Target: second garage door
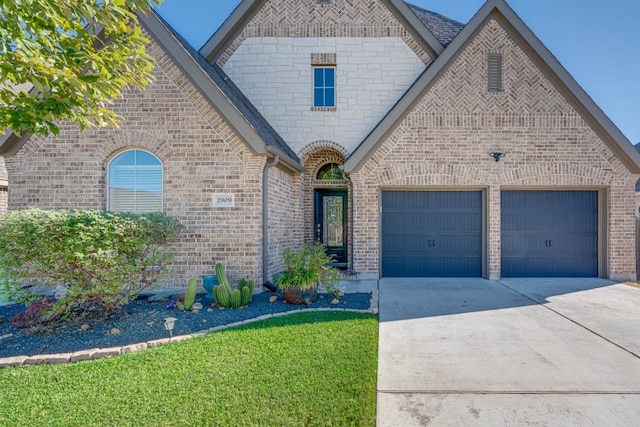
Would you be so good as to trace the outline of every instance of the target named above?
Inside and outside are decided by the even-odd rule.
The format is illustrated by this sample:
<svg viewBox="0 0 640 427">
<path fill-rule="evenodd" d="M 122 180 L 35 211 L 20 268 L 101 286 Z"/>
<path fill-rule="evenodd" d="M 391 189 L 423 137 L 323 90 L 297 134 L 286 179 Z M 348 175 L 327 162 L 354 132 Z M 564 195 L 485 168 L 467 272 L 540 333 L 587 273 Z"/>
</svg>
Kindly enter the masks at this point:
<svg viewBox="0 0 640 427">
<path fill-rule="evenodd" d="M 598 193 L 594 191 L 503 191 L 502 196 L 502 276 L 507 277 L 596 277 L 598 273 Z"/>
<path fill-rule="evenodd" d="M 482 191 L 382 191 L 381 272 L 383 277 L 482 277 Z"/>
</svg>

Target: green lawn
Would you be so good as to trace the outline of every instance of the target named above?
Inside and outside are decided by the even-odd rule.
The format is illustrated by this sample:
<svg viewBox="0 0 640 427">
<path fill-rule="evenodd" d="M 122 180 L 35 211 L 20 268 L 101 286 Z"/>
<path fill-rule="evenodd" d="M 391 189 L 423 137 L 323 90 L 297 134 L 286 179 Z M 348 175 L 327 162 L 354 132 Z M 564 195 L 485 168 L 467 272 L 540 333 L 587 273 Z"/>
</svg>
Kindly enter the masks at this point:
<svg viewBox="0 0 640 427">
<path fill-rule="evenodd" d="M 114 358 L 67 365 L 53 365 L 0 369 L 0 424 L 6 426 L 374 426 L 375 418 L 378 323 L 376 316 L 351 313 L 311 312 L 272 319 L 186 341 Z"/>
</svg>

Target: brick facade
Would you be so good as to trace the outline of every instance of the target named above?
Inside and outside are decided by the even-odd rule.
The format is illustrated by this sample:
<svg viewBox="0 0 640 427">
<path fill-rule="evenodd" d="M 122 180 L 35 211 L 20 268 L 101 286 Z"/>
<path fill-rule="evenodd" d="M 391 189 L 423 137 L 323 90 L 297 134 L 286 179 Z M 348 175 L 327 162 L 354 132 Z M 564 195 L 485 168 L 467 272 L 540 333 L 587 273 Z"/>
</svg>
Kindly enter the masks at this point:
<svg viewBox="0 0 640 427">
<path fill-rule="evenodd" d="M 302 195 L 300 183 L 300 176 L 294 176 L 278 168 L 269 168 L 269 253 L 268 280 L 272 280 L 274 274 L 282 271 L 282 252 L 288 247 L 296 249 L 301 246 L 303 232 L 302 228 L 303 206 Z"/>
<path fill-rule="evenodd" d="M 80 131 L 71 124 L 62 124 L 60 135 L 45 138 L 33 136 L 15 157 L 7 158 L 11 190 L 8 204 L 14 210 L 35 206 L 45 209 L 73 208 L 82 209 L 106 209 L 106 164 L 118 153 L 129 148 L 145 149 L 157 156 L 163 163 L 164 179 L 164 212 L 179 219 L 185 228 L 174 248 L 175 256 L 168 285 L 184 285 L 188 278 L 214 273 L 215 262 L 223 262 L 231 279 L 246 277 L 262 282 L 262 173 L 266 159 L 252 153 L 158 46 L 151 44 L 149 51 L 158 60 L 154 72 L 156 81 L 143 92 L 130 90 L 116 103 L 115 110 L 125 118 L 119 130 L 107 129 Z M 212 209 L 214 193 L 235 193 L 236 208 Z"/>
<path fill-rule="evenodd" d="M 607 203 L 608 227 L 608 242 L 607 267 L 602 276 L 623 279 L 635 278 L 635 258 L 632 249 L 635 244 L 634 194 L 633 187 L 637 176 L 631 175 L 626 168 L 496 20 L 492 20 L 481 31 L 366 163 L 350 177 L 353 183 L 355 267 L 357 271 L 375 275 L 379 274 L 379 193 L 383 188 L 451 189 L 482 189 L 487 193 L 488 278 L 500 278 L 500 241 L 501 237 L 500 200 L 501 189 L 587 189 L 600 190 Z M 504 91 L 500 93 L 486 93 L 486 53 L 500 49 L 504 59 Z M 487 154 L 494 151 L 507 153 L 498 163 Z"/>
<path fill-rule="evenodd" d="M 0 214 L 4 213 L 7 211 L 8 205 L 8 187 L 4 186 L 0 186 Z"/>
</svg>

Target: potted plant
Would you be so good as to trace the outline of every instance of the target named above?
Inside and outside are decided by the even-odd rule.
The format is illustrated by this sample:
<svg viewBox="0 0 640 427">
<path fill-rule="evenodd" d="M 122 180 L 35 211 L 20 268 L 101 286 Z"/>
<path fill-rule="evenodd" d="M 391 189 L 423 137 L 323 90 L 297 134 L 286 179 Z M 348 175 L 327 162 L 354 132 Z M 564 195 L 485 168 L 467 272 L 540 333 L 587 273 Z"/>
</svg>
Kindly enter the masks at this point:
<svg viewBox="0 0 640 427">
<path fill-rule="evenodd" d="M 321 284 L 328 293 L 336 295 L 337 291 L 336 287 L 340 279 L 340 272 L 329 264 L 333 261 L 333 257 L 326 254 L 325 248 L 320 242 L 316 242 L 313 246 L 305 245 L 299 250 L 295 251 L 290 248 L 285 249 L 283 255 L 284 270 L 275 280 L 276 285 L 283 292 L 285 301 L 292 304 L 301 304 L 314 302 L 317 297 L 318 286 Z"/>
</svg>

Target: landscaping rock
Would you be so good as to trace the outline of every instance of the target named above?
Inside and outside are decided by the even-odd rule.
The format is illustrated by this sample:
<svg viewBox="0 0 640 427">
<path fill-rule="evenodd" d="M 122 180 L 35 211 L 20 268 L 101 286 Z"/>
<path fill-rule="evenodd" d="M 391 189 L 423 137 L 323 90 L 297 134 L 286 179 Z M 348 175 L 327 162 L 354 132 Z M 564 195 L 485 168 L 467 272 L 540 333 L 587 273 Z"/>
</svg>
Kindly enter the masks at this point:
<svg viewBox="0 0 640 427">
<path fill-rule="evenodd" d="M 195 310 L 199 311 L 203 309 L 203 305 L 202 304 L 198 302 L 199 303 L 194 303 L 192 306 L 192 310 Z"/>
<path fill-rule="evenodd" d="M 90 325 L 86 324 L 83 324 L 80 328 L 80 330 L 84 331 L 88 331 L 90 329 Z"/>
<path fill-rule="evenodd" d="M 332 305 L 336 305 L 340 303 L 339 299 L 335 298 L 329 303 Z"/>
<path fill-rule="evenodd" d="M 276 296 L 271 296 L 269 299 L 269 303 L 275 303 L 278 299 L 278 297 Z"/>
<path fill-rule="evenodd" d="M 76 362 L 82 361 L 91 360 L 94 354 L 98 349 L 94 348 L 95 349 L 81 350 L 83 351 L 74 352 L 71 356 L 69 361 L 73 363 Z"/>
<path fill-rule="evenodd" d="M 24 362 L 29 358 L 26 356 L 14 356 L 16 357 L 12 357 L 0 358 L 0 368 L 8 367 L 21 366 L 25 363 Z"/>
<path fill-rule="evenodd" d="M 114 328 L 110 330 L 109 335 L 120 335 L 122 334 L 122 330 L 118 328 Z"/>
</svg>

